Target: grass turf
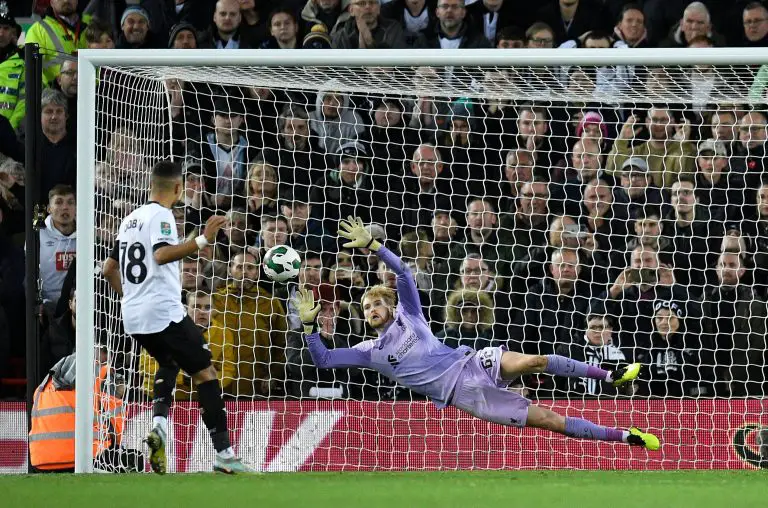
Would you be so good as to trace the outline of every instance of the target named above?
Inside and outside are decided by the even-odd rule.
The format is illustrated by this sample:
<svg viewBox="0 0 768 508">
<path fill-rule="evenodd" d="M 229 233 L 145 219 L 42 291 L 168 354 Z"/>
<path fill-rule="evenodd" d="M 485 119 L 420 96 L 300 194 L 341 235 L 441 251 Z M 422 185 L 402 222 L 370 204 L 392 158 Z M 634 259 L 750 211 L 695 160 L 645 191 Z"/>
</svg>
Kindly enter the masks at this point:
<svg viewBox="0 0 768 508">
<path fill-rule="evenodd" d="M 299 473 L 231 476 L 208 474 L 168 475 L 163 477 L 150 475 L 66 475 L 0 476 L 0 506 L 12 508 L 61 507 L 139 508 L 160 507 L 250 507 L 333 508 L 358 507 L 362 508 L 461 507 L 507 506 L 525 508 L 571 507 L 658 508 L 701 508 L 731 506 L 747 508 L 768 506 L 768 471 L 587 472 L 579 471 L 494 471 L 488 472 L 329 473 Z"/>
</svg>

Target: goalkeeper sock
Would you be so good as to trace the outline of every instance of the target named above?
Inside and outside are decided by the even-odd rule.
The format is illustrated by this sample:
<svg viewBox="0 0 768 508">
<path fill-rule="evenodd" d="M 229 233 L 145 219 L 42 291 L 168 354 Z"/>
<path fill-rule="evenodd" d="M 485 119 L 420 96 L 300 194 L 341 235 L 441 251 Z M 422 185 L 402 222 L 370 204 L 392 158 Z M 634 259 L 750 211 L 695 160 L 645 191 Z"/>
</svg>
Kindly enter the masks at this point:
<svg viewBox="0 0 768 508">
<path fill-rule="evenodd" d="M 565 434 L 572 437 L 595 440 L 606 441 L 625 441 L 629 433 L 620 429 L 601 426 L 580 418 L 565 417 Z"/>
<path fill-rule="evenodd" d="M 225 406 L 222 398 L 220 385 L 218 379 L 214 379 L 197 385 L 198 397 L 201 415 L 204 423 L 209 431 L 214 447 L 217 452 L 221 452 L 231 447 L 228 431 Z"/>
<path fill-rule="evenodd" d="M 611 381 L 610 372 L 567 357 L 559 355 L 546 355 L 547 365 L 543 373 L 566 377 L 590 378 L 605 381 Z"/>
</svg>

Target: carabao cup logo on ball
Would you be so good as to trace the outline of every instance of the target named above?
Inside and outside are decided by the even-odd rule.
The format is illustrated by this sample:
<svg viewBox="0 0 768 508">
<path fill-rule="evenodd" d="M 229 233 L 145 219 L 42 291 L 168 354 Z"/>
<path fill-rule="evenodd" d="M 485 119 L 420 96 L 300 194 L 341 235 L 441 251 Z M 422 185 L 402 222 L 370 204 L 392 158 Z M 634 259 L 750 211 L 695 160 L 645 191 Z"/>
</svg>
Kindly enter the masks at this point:
<svg viewBox="0 0 768 508">
<path fill-rule="evenodd" d="M 298 276 L 301 263 L 300 255 L 292 248 L 284 245 L 279 245 L 273 247 L 267 251 L 264 260 L 264 271 L 269 278 L 274 281 L 283 283 L 292 280 Z"/>
</svg>

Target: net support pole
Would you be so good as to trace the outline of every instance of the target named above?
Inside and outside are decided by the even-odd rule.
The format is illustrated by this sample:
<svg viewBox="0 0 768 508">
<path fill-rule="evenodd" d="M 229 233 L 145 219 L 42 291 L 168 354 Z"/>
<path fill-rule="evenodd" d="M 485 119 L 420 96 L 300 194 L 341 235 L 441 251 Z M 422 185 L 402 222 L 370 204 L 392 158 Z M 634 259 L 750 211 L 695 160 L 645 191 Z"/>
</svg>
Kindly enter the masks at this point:
<svg viewBox="0 0 768 508">
<path fill-rule="evenodd" d="M 77 227 L 78 231 L 76 273 L 77 300 L 76 341 L 76 416 L 75 439 L 75 473 L 93 473 L 93 459 L 92 455 L 94 394 L 93 389 L 95 369 L 94 354 L 95 277 L 94 240 L 95 190 L 96 73 L 96 67 L 86 58 L 80 56 L 78 66 L 77 195 Z"/>
<path fill-rule="evenodd" d="M 38 214 L 40 210 L 39 193 L 40 135 L 42 135 L 41 122 L 42 62 L 38 44 L 28 44 L 24 46 L 26 104 L 25 135 L 25 233 L 26 255 L 25 261 L 26 299 L 26 393 L 28 430 L 31 426 L 31 414 L 34 392 L 40 379 L 39 342 L 39 313 L 40 303 Z"/>
</svg>

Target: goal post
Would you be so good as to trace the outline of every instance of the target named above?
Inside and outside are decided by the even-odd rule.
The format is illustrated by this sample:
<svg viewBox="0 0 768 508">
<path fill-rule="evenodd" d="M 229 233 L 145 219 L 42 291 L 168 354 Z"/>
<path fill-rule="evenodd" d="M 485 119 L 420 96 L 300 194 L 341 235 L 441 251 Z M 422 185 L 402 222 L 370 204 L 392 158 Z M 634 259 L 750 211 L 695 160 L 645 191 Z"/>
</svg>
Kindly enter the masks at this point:
<svg viewBox="0 0 768 508">
<path fill-rule="evenodd" d="M 213 85 L 291 89 L 306 95 L 320 93 L 330 79 L 339 92 L 369 96 L 401 97 L 418 95 L 414 84 L 398 82 L 398 76 L 405 76 L 419 66 L 450 70 L 427 90 L 426 94 L 473 100 L 494 98 L 518 101 L 535 100 L 558 102 L 575 100 L 606 103 L 683 103 L 673 92 L 652 97 L 629 88 L 611 96 L 596 96 L 581 89 L 545 91 L 528 79 L 530 69 L 543 69 L 538 82 L 544 85 L 555 83 L 562 68 L 631 66 L 664 68 L 670 77 L 681 74 L 690 66 L 704 65 L 733 70 L 729 77 L 743 86 L 726 88 L 717 100 L 725 103 L 748 104 L 752 101 L 746 92 L 757 71 L 750 66 L 768 65 L 768 50 L 761 48 L 723 48 L 647 49 L 395 50 L 82 50 L 78 52 L 77 199 L 78 238 L 76 283 L 77 291 L 76 349 L 77 353 L 77 387 L 93 387 L 95 382 L 97 311 L 99 263 L 96 252 L 98 206 L 97 173 L 101 138 L 117 128 L 118 121 L 98 126 L 99 113 L 112 118 L 120 112 L 100 112 L 99 91 L 111 76 L 100 73 L 100 69 L 118 69 L 126 81 L 118 86 L 128 89 L 143 81 L 152 95 L 147 101 L 162 106 L 165 79 L 179 79 Z M 290 424 L 295 432 L 289 444 L 305 454 L 300 460 L 281 449 L 270 456 L 272 470 L 297 470 L 316 448 L 340 416 L 337 400 L 316 402 L 306 420 Z M 75 472 L 93 473 L 94 390 L 77 389 Z M 240 419 L 238 426 L 277 425 L 279 408 L 305 411 L 299 400 L 267 407 L 252 419 Z M 508 81 L 491 93 L 478 88 L 476 77 L 489 70 L 508 70 Z M 343 433 L 362 433 L 370 414 L 354 414 Z M 260 460 L 265 460 L 266 437 L 256 434 L 246 443 Z M 378 468 L 377 464 L 356 465 L 344 449 L 344 458 L 327 468 Z M 426 467 L 435 469 L 477 467 L 460 459 Z M 137 108 L 135 122 L 171 121 Z M 188 442 L 183 445 L 199 455 L 211 454 L 207 443 L 193 445 Z M 706 467 L 706 459 L 694 453 L 688 467 Z M 672 443 L 675 450 L 667 461 L 685 460 L 679 452 L 680 443 Z M 396 409 L 377 409 L 396 419 L 413 410 L 398 413 Z M 434 413 L 420 406 L 412 413 L 423 419 Z M 584 454 L 596 459 L 597 448 L 584 444 Z M 365 77 L 356 76 L 348 69 L 374 69 Z M 732 431 L 726 427 L 701 430 L 724 435 Z M 563 467 L 593 467 L 592 463 L 576 461 Z M 664 402 L 653 405 L 654 417 L 668 405 Z M 686 411 L 679 401 L 669 404 L 670 410 Z M 474 427 L 469 431 L 480 436 L 486 427 Z M 558 408 L 567 410 L 572 399 L 568 397 Z M 627 457 L 617 452 L 609 460 L 623 460 Z M 186 439 L 194 439 L 195 433 L 185 428 Z M 396 461 L 390 457 L 384 468 L 393 468 Z M 524 441 L 541 453 L 539 443 Z M 152 138 L 154 132 L 150 126 L 143 136 Z M 724 459 L 722 463 L 738 467 L 732 459 Z M 169 150 L 180 162 L 184 155 Z M 366 401 L 354 409 L 364 412 Z M 671 466 L 662 459 L 655 466 Z M 376 420 L 375 425 L 386 425 L 385 420 Z M 421 455 L 430 454 L 428 444 Z M 147 398 L 130 403 L 148 403 Z M 201 108 L 200 115 L 213 113 Z M 583 401 L 581 394 L 572 400 Z M 138 96 L 122 100 L 140 100 Z M 454 432 L 460 432 L 444 422 Z"/>
</svg>

